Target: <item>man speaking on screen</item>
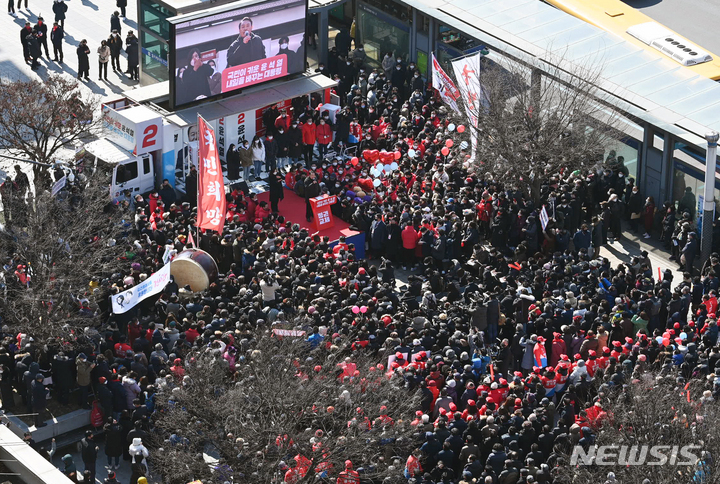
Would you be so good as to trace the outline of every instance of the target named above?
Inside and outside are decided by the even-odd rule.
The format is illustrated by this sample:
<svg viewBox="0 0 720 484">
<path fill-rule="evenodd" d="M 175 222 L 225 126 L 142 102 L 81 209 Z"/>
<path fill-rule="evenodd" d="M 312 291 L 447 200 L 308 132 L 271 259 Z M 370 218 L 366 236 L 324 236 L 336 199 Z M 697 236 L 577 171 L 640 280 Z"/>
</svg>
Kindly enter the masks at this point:
<svg viewBox="0 0 720 484">
<path fill-rule="evenodd" d="M 237 66 L 262 59 L 266 58 L 265 47 L 261 38 L 252 32 L 253 26 L 252 20 L 248 17 L 244 17 L 240 22 L 239 27 L 239 36 L 229 47 L 227 53 L 227 67 Z"/>
</svg>

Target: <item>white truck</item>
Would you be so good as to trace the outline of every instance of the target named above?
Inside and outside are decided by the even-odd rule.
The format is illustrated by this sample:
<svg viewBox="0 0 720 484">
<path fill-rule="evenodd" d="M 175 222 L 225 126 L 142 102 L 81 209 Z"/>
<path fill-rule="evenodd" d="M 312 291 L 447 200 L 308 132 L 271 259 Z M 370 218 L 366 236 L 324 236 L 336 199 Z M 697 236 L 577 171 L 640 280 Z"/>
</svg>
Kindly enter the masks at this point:
<svg viewBox="0 0 720 484">
<path fill-rule="evenodd" d="M 252 140 L 255 135 L 263 136 L 262 114 L 271 106 L 290 109 L 293 98 L 305 97 L 314 106 L 319 102 L 330 103 L 330 89 L 336 83 L 320 74 L 306 74 L 298 78 L 248 89 L 244 94 L 175 112 L 168 112 L 160 107 L 163 98 L 156 84 L 125 92 L 126 97 L 102 104 L 103 138 L 85 145 L 75 156 L 80 167 L 95 167 L 111 174 L 110 195 L 113 200 L 124 198 L 126 191 L 131 195 L 148 193 L 167 179 L 178 192 L 185 193 L 185 178 L 197 154 L 197 116 L 201 115 L 215 130 L 220 158 L 224 165 L 226 151 L 245 139 Z"/>
</svg>

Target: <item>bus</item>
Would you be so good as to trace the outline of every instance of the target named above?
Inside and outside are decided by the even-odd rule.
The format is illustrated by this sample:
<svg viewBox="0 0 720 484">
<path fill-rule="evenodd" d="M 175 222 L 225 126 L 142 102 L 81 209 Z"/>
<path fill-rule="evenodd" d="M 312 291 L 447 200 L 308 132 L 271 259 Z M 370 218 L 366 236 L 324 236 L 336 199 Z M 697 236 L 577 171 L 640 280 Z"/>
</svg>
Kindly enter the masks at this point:
<svg viewBox="0 0 720 484">
<path fill-rule="evenodd" d="M 675 62 L 699 75 L 718 81 L 720 77 L 720 57 L 702 48 L 620 0 L 542 0 L 547 3 L 603 30 L 616 35 L 651 53 L 661 53 Z"/>
</svg>

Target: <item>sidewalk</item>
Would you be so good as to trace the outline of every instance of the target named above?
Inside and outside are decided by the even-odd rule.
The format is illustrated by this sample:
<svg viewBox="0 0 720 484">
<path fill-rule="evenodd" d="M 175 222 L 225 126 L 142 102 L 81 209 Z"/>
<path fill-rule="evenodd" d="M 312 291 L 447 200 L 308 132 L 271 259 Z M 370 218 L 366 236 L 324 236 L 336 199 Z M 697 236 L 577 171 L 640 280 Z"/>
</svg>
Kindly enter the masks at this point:
<svg viewBox="0 0 720 484">
<path fill-rule="evenodd" d="M 76 49 L 82 39 L 86 39 L 91 52 L 90 57 L 90 81 L 83 81 L 85 93 L 98 95 L 102 98 L 111 97 L 138 84 L 124 74 L 112 72 L 110 65 L 108 71 L 108 81 L 98 81 L 98 62 L 97 49 L 102 39 L 107 39 L 110 34 L 110 18 L 113 12 L 120 9 L 115 6 L 115 1 L 110 0 L 94 3 L 90 0 L 65 0 L 68 7 L 65 23 L 65 37 L 63 47 L 64 61 L 62 65 L 45 58 L 43 49 L 43 57 L 39 60 L 40 66 L 35 72 L 24 62 L 22 46 L 20 42 L 20 31 L 28 20 L 34 26 L 37 22 L 38 16 L 43 16 L 45 22 L 48 26 L 48 47 L 52 59 L 53 53 L 52 44 L 49 39 L 55 15 L 52 10 L 53 0 L 28 0 L 29 9 L 17 9 L 16 3 L 16 17 L 4 12 L 0 18 L 0 37 L 3 47 L 0 51 L 0 77 L 11 80 L 46 79 L 50 73 L 62 74 L 76 78 L 78 63 Z M 127 19 L 122 19 L 122 31 L 121 35 L 124 40 L 128 31 L 132 30 L 138 36 L 137 25 L 136 2 L 128 2 Z M 121 66 L 124 71 L 128 65 L 124 56 L 121 60 Z"/>
</svg>

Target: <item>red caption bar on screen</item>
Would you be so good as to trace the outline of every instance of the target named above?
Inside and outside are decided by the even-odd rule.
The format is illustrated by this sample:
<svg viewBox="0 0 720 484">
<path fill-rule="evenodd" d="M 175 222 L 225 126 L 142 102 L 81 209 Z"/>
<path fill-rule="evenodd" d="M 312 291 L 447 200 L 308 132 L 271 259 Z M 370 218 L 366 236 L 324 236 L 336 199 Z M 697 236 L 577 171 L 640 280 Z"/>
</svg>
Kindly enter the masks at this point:
<svg viewBox="0 0 720 484">
<path fill-rule="evenodd" d="M 233 67 L 227 68 L 222 72 L 222 92 L 227 92 L 260 83 L 265 81 L 282 77 L 288 74 L 287 58 L 286 54 L 282 54 Z"/>
</svg>

